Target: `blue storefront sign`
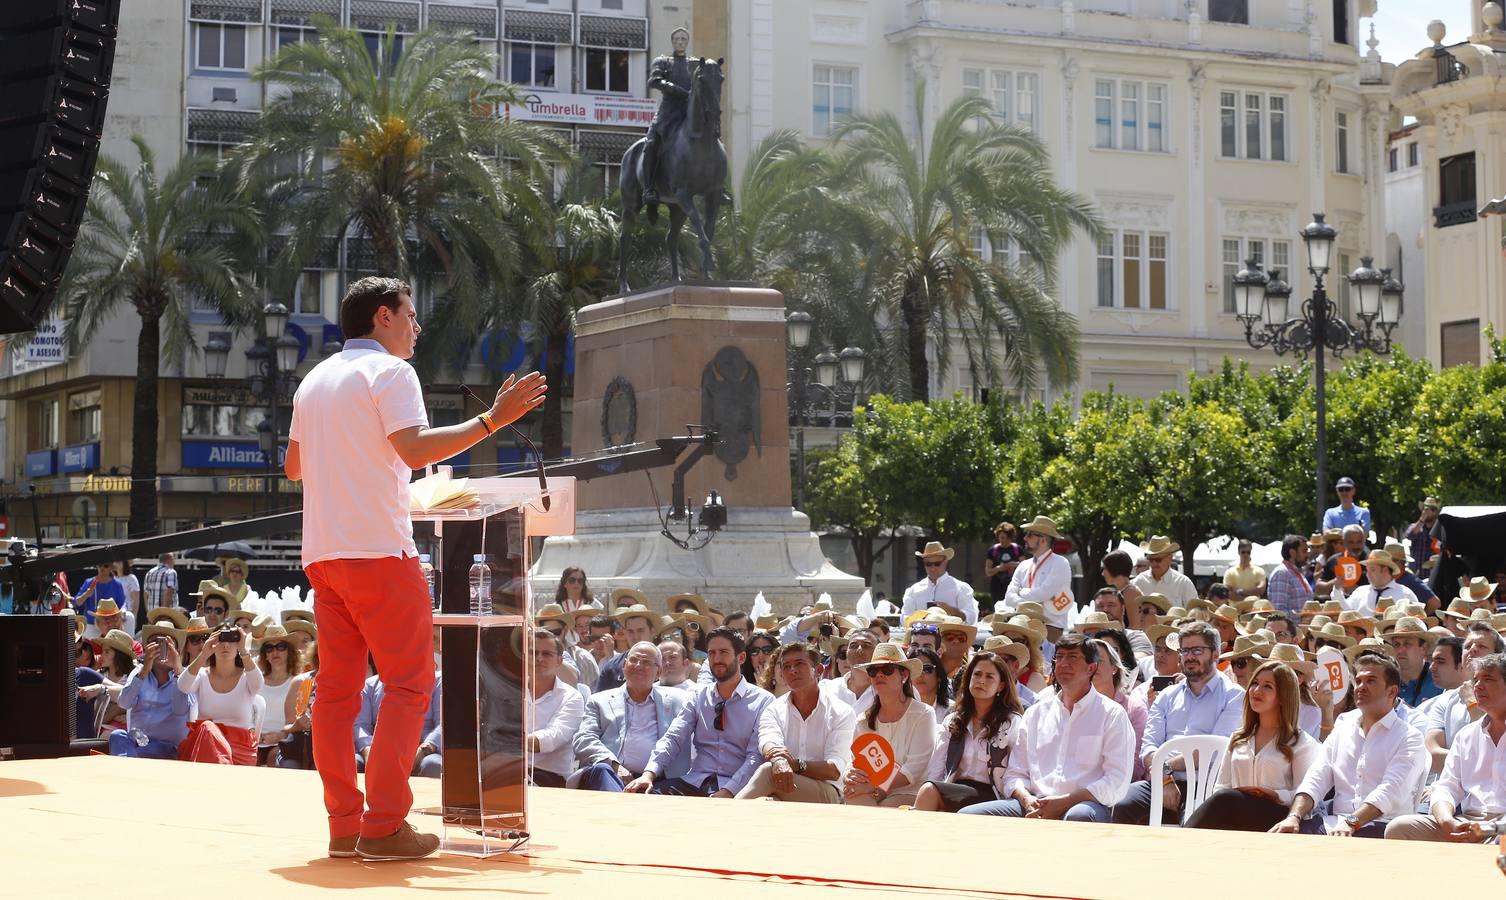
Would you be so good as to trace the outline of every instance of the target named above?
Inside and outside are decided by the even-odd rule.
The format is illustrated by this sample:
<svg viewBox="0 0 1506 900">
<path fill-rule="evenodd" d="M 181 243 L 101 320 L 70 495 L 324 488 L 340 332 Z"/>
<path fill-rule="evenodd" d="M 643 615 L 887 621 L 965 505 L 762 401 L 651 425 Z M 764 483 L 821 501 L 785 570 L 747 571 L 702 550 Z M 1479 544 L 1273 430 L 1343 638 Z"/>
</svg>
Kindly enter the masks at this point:
<svg viewBox="0 0 1506 900">
<path fill-rule="evenodd" d="M 97 469 L 99 465 L 99 442 L 92 443 L 62 448 L 59 452 L 59 459 L 58 470 L 63 473 L 90 471 Z"/>
<path fill-rule="evenodd" d="M 45 477 L 54 474 L 56 470 L 56 450 L 41 450 L 26 454 L 25 462 L 25 470 L 28 478 Z"/>
<path fill-rule="evenodd" d="M 267 462 L 257 443 L 253 441 L 185 441 L 182 445 L 182 468 L 190 469 L 267 469 Z M 282 444 L 279 449 L 277 464 L 281 466 L 285 462 L 286 445 Z"/>
</svg>

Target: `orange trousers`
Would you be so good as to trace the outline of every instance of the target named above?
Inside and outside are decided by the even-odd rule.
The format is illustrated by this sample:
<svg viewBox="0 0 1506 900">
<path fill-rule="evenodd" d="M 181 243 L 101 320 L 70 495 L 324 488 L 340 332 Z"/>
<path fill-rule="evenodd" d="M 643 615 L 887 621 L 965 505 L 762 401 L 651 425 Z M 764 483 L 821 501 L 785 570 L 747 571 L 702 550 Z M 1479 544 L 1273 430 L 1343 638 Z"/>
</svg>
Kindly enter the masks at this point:
<svg viewBox="0 0 1506 900">
<path fill-rule="evenodd" d="M 178 759 L 185 761 L 230 765 L 255 766 L 257 736 L 249 729 L 223 724 L 209 720 L 196 720 L 188 723 L 188 734 L 178 747 Z"/>
<path fill-rule="evenodd" d="M 313 712 L 313 754 L 323 785 L 331 837 L 386 837 L 398 829 L 411 809 L 413 797 L 408 783 L 434 683 L 432 613 L 427 587 L 416 558 L 385 557 L 376 559 L 337 559 L 311 563 L 305 570 L 314 589 L 320 666 Z M 360 708 L 368 651 L 373 658 L 385 689 L 365 770 L 365 795 L 357 785 L 353 730 Z"/>
</svg>

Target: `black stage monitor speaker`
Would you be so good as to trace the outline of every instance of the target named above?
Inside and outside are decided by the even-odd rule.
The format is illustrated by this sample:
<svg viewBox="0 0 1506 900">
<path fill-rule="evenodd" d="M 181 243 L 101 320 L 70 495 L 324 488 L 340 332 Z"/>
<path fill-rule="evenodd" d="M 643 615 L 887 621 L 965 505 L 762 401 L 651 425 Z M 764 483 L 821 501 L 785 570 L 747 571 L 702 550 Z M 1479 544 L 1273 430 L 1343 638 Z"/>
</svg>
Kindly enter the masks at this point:
<svg viewBox="0 0 1506 900">
<path fill-rule="evenodd" d="M 53 745 L 66 747 L 74 736 L 75 684 L 73 616 L 0 616 L 0 746 L 27 745 Z"/>
<path fill-rule="evenodd" d="M 83 216 L 97 158 L 114 55 L 120 0 L 0 0 L 0 334 L 30 331 L 46 317 Z"/>
</svg>

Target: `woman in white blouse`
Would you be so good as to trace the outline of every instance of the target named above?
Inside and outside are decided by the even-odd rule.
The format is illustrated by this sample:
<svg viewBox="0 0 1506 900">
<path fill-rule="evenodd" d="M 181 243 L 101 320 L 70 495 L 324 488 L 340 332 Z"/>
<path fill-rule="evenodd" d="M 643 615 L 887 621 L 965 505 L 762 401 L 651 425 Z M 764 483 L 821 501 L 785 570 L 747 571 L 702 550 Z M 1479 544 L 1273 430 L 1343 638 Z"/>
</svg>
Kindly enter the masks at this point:
<svg viewBox="0 0 1506 900">
<path fill-rule="evenodd" d="M 914 808 L 919 810 L 955 812 L 967 805 L 1000 799 L 1015 728 L 1023 713 L 1007 663 L 993 652 L 979 651 L 971 657 L 962 674 L 961 683 L 964 687 L 953 712 L 949 714 L 940 731 L 923 784 L 917 794 Z"/>
<path fill-rule="evenodd" d="M 851 805 L 897 807 L 914 803 L 934 749 L 937 724 L 932 708 L 916 698 L 911 680 L 923 664 L 920 659 L 907 659 L 899 644 L 885 643 L 875 648 L 871 661 L 862 667 L 872 682 L 876 700 L 858 717 L 855 739 L 869 733 L 876 733 L 892 747 L 894 774 L 887 786 L 873 784 L 866 773 L 855 765 L 846 772 L 842 782 L 844 802 Z"/>
<path fill-rule="evenodd" d="M 1298 725 L 1300 701 L 1298 676 L 1284 663 L 1275 660 L 1263 663 L 1253 674 L 1245 699 L 1243 722 L 1231 737 L 1217 780 L 1217 790 L 1187 818 L 1186 827 L 1245 831 L 1266 831 L 1286 817 L 1295 790 L 1322 753 L 1322 746 Z"/>
<path fill-rule="evenodd" d="M 284 736 L 284 729 L 287 724 L 287 698 L 302 671 L 301 653 L 297 645 L 290 641 L 287 631 L 279 625 L 271 625 L 265 631 L 258 651 L 259 659 L 258 664 L 264 678 L 264 684 L 260 692 L 266 703 L 266 710 L 260 726 L 258 753 L 258 764 L 272 766 L 278 765 L 276 753 L 278 745 Z"/>
<path fill-rule="evenodd" d="M 265 682 L 262 673 L 255 665 L 240 631 L 233 626 L 227 626 L 212 633 L 197 657 L 178 676 L 178 690 L 197 699 L 198 719 L 189 723 L 189 734 L 179 745 L 179 758 L 183 760 L 252 766 L 256 765 L 258 736 L 255 730 L 255 701 Z"/>
</svg>

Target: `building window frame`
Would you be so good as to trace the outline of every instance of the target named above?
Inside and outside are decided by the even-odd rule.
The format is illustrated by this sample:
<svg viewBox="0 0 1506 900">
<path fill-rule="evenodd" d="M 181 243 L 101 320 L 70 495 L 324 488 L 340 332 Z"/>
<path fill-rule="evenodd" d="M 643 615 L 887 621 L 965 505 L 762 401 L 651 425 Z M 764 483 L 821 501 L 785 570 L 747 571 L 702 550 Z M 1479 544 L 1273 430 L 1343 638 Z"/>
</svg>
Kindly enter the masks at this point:
<svg viewBox="0 0 1506 900">
<path fill-rule="evenodd" d="M 1334 149 L 1334 173 L 1347 175 L 1353 174 L 1350 117 L 1350 111 L 1345 109 L 1335 110 L 1334 123 L 1335 142 Z"/>
<path fill-rule="evenodd" d="M 861 67 L 846 63 L 813 62 L 811 70 L 811 96 L 812 134 L 817 137 L 830 137 L 843 118 L 857 111 L 860 93 Z M 840 99 L 845 93 L 845 105 Z M 840 80 L 838 76 L 845 76 L 847 80 Z"/>
<path fill-rule="evenodd" d="M 998 121 L 1023 127 L 1036 134 L 1040 134 L 1041 112 L 1040 73 L 1025 70 L 979 66 L 967 66 L 962 70 L 963 94 L 980 96 L 989 101 L 994 110 L 991 117 Z"/>
<path fill-rule="evenodd" d="M 61 404 L 56 397 L 33 400 L 28 405 L 28 451 L 54 449 L 60 446 L 60 412 Z"/>
<path fill-rule="evenodd" d="M 73 392 L 67 396 L 67 409 L 66 440 L 69 445 L 87 444 L 99 441 L 102 427 L 102 409 L 101 388 L 95 387 L 87 390 Z"/>
<path fill-rule="evenodd" d="M 506 63 L 508 80 L 519 86 L 552 90 L 558 89 L 560 48 L 559 44 L 509 40 L 506 44 Z M 527 68 L 527 80 L 519 79 L 517 75 L 519 71 L 520 52 L 526 54 Z M 547 61 L 547 68 L 541 67 L 542 61 Z M 547 70 L 547 75 L 541 74 Z"/>
<path fill-rule="evenodd" d="M 632 93 L 633 50 L 621 48 L 582 47 L 582 82 L 585 92 L 595 94 L 627 95 Z M 593 67 L 601 66 L 599 86 L 592 86 Z"/>
<path fill-rule="evenodd" d="M 1229 88 L 1219 90 L 1219 108 L 1220 158 L 1228 160 L 1238 159 L 1255 161 L 1290 162 L 1290 97 L 1286 93 Z M 1250 145 L 1252 136 L 1258 145 L 1252 152 Z"/>
<path fill-rule="evenodd" d="M 1098 240 L 1096 256 L 1097 288 L 1096 309 L 1160 313 L 1175 311 L 1170 264 L 1171 236 L 1169 232 L 1147 229 L 1109 229 Z"/>
<path fill-rule="evenodd" d="M 1095 79 L 1094 96 L 1095 134 L 1094 149 L 1144 152 L 1162 154 L 1172 154 L 1170 111 L 1170 88 L 1167 82 L 1142 79 L 1104 77 Z"/>
<path fill-rule="evenodd" d="M 1233 276 L 1243 267 L 1245 260 L 1253 259 L 1265 270 L 1280 269 L 1284 279 L 1293 285 L 1295 292 L 1297 275 L 1292 268 L 1293 241 L 1286 238 L 1226 235 L 1221 240 L 1221 315 L 1234 316 L 1237 312 L 1233 289 Z"/>
<path fill-rule="evenodd" d="M 193 57 L 193 70 L 200 72 L 218 72 L 245 73 L 249 71 L 249 37 L 247 25 L 235 23 L 194 21 L 192 49 Z M 235 46 L 235 37 L 239 37 L 239 65 L 227 64 L 227 50 Z M 205 64 L 204 55 L 209 48 L 205 42 L 212 43 L 214 57 L 212 64 Z"/>
</svg>

